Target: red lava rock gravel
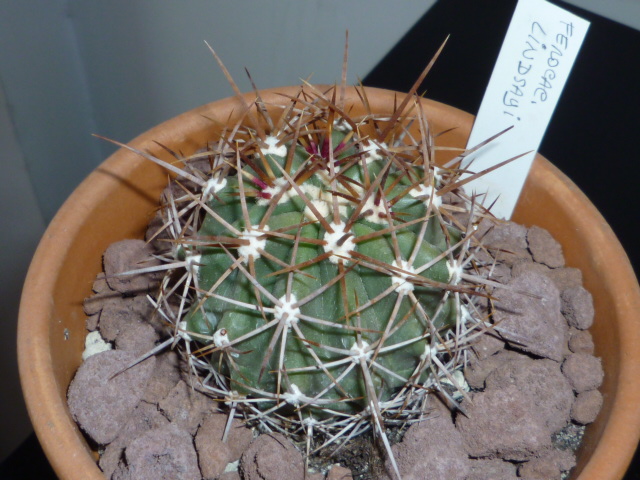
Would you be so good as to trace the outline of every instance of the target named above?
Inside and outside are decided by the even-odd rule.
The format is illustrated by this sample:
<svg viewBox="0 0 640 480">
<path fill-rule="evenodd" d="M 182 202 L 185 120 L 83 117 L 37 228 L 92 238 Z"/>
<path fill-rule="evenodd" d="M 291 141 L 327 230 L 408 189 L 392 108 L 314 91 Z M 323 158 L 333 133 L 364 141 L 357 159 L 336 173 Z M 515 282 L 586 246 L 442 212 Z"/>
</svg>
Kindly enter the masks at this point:
<svg viewBox="0 0 640 480">
<path fill-rule="evenodd" d="M 598 388 L 602 382 L 604 375 L 600 359 L 591 355 L 583 353 L 571 353 L 564 362 L 562 366 L 562 371 L 569 381 L 576 393 L 580 393 Z"/>
<path fill-rule="evenodd" d="M 518 468 L 518 473 L 519 477 L 525 480 L 561 480 L 563 471 L 570 470 L 575 464 L 575 458 L 571 452 L 556 450 L 549 450 L 540 453 L 538 456 L 522 464 Z"/>
<path fill-rule="evenodd" d="M 169 393 L 181 379 L 179 357 L 175 351 L 168 351 L 156 356 L 156 363 L 154 375 L 150 378 L 142 400 L 156 404 L 167 396 Z"/>
<path fill-rule="evenodd" d="M 195 437 L 195 442 L 199 455 L 200 468 L 204 479 L 212 479 L 223 473 L 229 463 L 239 460 L 242 454 L 248 447 L 253 439 L 252 431 L 246 428 L 235 418 L 232 424 L 228 436 L 227 443 L 223 442 L 223 435 L 227 421 L 227 415 L 214 413 L 205 417 Z"/>
<path fill-rule="evenodd" d="M 482 307 L 492 311 L 497 330 L 480 336 L 470 351 L 465 376 L 473 403 L 463 401 L 460 412 L 452 412 L 436 400 L 432 417 L 411 426 L 392 450 L 404 480 L 429 478 L 471 480 L 556 479 L 576 464 L 572 451 L 555 448 L 551 438 L 565 427 L 592 423 L 603 403 L 598 389 L 603 377 L 600 360 L 593 356 L 593 340 L 587 329 L 593 322 L 593 302 L 590 294 L 581 286 L 581 271 L 565 266 L 561 248 L 545 230 L 504 223 L 488 229 L 484 224 L 485 241 L 493 246 L 477 259 L 492 269 L 492 278 L 506 282 L 507 287 L 492 291 L 497 300 Z M 117 480 L 151 479 L 260 480 L 352 480 L 351 470 L 337 464 L 327 468 L 325 473 L 306 473 L 303 454 L 279 432 L 258 435 L 234 418 L 226 444 L 221 439 L 228 417 L 218 409 L 222 406 L 203 395 L 175 351 L 169 350 L 152 357 L 108 381 L 109 377 L 164 338 L 162 321 L 152 315 L 153 308 L 144 296 L 157 281 L 155 275 L 141 275 L 134 278 L 112 277 L 113 273 L 139 267 L 153 248 L 139 240 L 113 244 L 103 256 L 107 278 L 99 274 L 93 288 L 95 295 L 84 302 L 88 330 L 98 330 L 104 339 L 115 344 L 116 349 L 90 356 L 78 371 L 68 391 L 69 408 L 84 432 L 101 446 L 102 455 L 99 464 L 108 479 Z M 370 473 L 388 479 L 392 470 L 387 459 L 387 472 Z M 503 262 L 493 266 L 493 254 Z"/>
<path fill-rule="evenodd" d="M 486 387 L 485 391 L 492 390 L 499 391 L 513 385 L 531 398 L 535 407 L 533 413 L 540 423 L 544 423 L 549 429 L 550 434 L 562 428 L 568 423 L 569 415 L 574 399 L 574 395 L 570 384 L 562 373 L 558 363 L 547 359 L 534 359 L 521 355 L 509 359 L 489 374 L 485 383 Z"/>
<path fill-rule="evenodd" d="M 480 224 L 479 228 L 480 232 L 478 236 L 482 241 L 490 250 L 497 259 L 500 262 L 510 266 L 516 262 L 531 258 L 528 248 L 527 239 L 527 230 L 524 226 L 509 222 L 494 224 L 491 222 L 485 221 Z M 488 258 L 489 262 L 494 258 Z M 482 235 L 483 230 L 486 234 Z"/>
<path fill-rule="evenodd" d="M 527 235 L 528 247 L 535 261 L 553 268 L 563 267 L 565 262 L 561 247 L 559 243 L 555 241 L 548 231 L 537 226 L 533 226 L 528 231 Z"/>
<path fill-rule="evenodd" d="M 170 422 L 159 411 L 155 405 L 141 401 L 131 415 L 130 419 L 118 435 L 118 437 L 106 447 L 101 456 L 99 464 L 106 477 L 110 477 L 116 470 L 119 466 L 125 448 L 135 439 L 147 431 L 166 426 Z"/>
<path fill-rule="evenodd" d="M 576 353 L 584 353 L 592 355 L 594 353 L 595 347 L 592 337 L 590 333 L 591 332 L 574 329 L 570 331 L 570 335 L 569 342 L 568 346 L 571 352 Z"/>
<path fill-rule="evenodd" d="M 594 309 L 592 295 L 580 285 L 575 287 L 569 288 L 562 292 L 562 312 L 570 326 L 574 327 L 581 330 L 586 330 L 592 326 L 594 318 Z"/>
<path fill-rule="evenodd" d="M 472 398 L 473 404 L 463 403 L 463 407 L 467 415 L 459 415 L 456 422 L 456 426 L 461 434 L 467 453 L 473 457 L 493 457 L 498 456 L 507 460 L 522 461 L 534 455 L 538 450 L 550 447 L 551 443 L 549 428 L 538 420 L 539 412 L 530 396 L 514 385 L 510 385 L 504 388 L 488 390 L 475 394 Z"/>
<path fill-rule="evenodd" d="M 241 457 L 240 468 L 243 480 L 300 480 L 304 478 L 305 467 L 302 455 L 285 436 L 278 433 L 262 434 L 255 439 Z"/>
<path fill-rule="evenodd" d="M 349 469 L 336 464 L 337 465 L 333 465 L 327 475 L 326 480 L 352 480 L 353 478 L 350 470 Z"/>
<path fill-rule="evenodd" d="M 498 458 L 493 459 L 482 459 L 474 460 L 471 467 L 470 473 L 465 480 L 514 480 L 517 478 L 516 465 Z"/>
<path fill-rule="evenodd" d="M 507 288 L 497 288 L 494 294 L 498 299 L 495 305 L 494 319 L 498 326 L 498 331 L 507 340 L 513 348 L 557 361 L 562 361 L 568 336 L 568 328 L 567 323 L 560 313 L 560 297 L 558 289 L 548 277 L 532 271 L 526 271 L 514 278 L 507 284 Z"/>
<path fill-rule="evenodd" d="M 469 473 L 472 463 L 465 450 L 461 433 L 455 428 L 449 411 L 445 408 L 439 408 L 436 412 L 434 418 L 410 427 L 401 442 L 392 448 L 400 472 L 404 480 L 418 480 L 424 478 L 425 472 L 434 478 L 457 480 L 464 480 Z M 387 470 L 392 471 L 388 460 Z"/>
<path fill-rule="evenodd" d="M 69 387 L 68 396 L 68 404 L 73 418 L 94 441 L 100 444 L 107 444 L 114 440 L 130 420 L 131 414 L 141 399 L 156 362 L 154 356 L 110 379 L 115 374 L 124 368 L 135 359 L 135 355 L 124 351 L 111 350 L 89 356 L 80 367 Z"/>
<path fill-rule="evenodd" d="M 174 424 L 169 424 L 165 426 L 150 430 L 139 437 L 126 447 L 124 456 L 128 468 L 122 470 L 123 480 L 127 478 L 131 480 L 201 480 L 201 475 L 198 467 L 197 456 L 191 435 Z"/>
<path fill-rule="evenodd" d="M 180 380 L 158 404 L 158 408 L 171 422 L 176 424 L 194 436 L 205 414 L 216 408 L 207 396 L 189 387 L 184 381 Z"/>
<path fill-rule="evenodd" d="M 571 417 L 576 423 L 584 425 L 591 423 L 595 420 L 602 406 L 603 400 L 602 394 L 597 390 L 590 390 L 578 394 L 571 410 Z"/>
<path fill-rule="evenodd" d="M 107 282 L 110 288 L 121 293 L 127 293 L 136 292 L 140 293 L 149 291 L 161 276 L 140 274 L 136 275 L 116 276 L 117 274 L 141 268 L 160 264 L 159 260 L 153 259 L 151 255 L 153 251 L 151 246 L 142 240 L 127 239 L 115 243 L 108 247 L 103 256 L 103 264 Z"/>
</svg>

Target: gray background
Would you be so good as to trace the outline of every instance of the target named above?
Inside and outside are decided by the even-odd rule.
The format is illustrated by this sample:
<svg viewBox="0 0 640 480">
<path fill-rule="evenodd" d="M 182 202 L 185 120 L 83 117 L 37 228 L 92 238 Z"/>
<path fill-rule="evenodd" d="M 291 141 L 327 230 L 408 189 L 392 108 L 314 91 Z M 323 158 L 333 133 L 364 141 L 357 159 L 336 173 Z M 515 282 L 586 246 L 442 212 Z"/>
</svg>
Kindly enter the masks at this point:
<svg viewBox="0 0 640 480">
<path fill-rule="evenodd" d="M 154 125 L 191 108 L 233 94 L 203 41 L 207 41 L 214 47 L 244 91 L 250 88 L 244 73 L 245 65 L 261 88 L 298 84 L 301 77 L 312 75 L 312 82 L 331 83 L 339 80 L 346 29 L 350 32 L 349 83 L 365 76 L 416 21 L 431 7 L 435 0 L 347 0 L 183 0 L 179 2 L 164 0 L 0 0 L 0 206 L 1 243 L 0 266 L 5 278 L 0 283 L 0 319 L 6 326 L 0 338 L 0 352 L 4 384 L 0 391 L 0 462 L 32 431 L 21 396 L 17 372 L 15 344 L 17 310 L 22 283 L 33 251 L 48 222 L 74 187 L 114 149 L 90 134 L 97 133 L 125 142 Z M 640 30 L 640 3 L 635 0 L 573 0 L 569 2 Z M 425 65 L 433 52 L 425 51 Z"/>
</svg>

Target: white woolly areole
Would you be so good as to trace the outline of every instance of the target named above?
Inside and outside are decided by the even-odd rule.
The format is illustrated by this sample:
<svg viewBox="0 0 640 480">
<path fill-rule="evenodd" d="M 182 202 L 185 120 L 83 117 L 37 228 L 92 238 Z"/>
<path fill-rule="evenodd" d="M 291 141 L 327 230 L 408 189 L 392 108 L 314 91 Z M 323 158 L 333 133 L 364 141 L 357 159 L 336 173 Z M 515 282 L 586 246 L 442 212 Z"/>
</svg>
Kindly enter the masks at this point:
<svg viewBox="0 0 640 480">
<path fill-rule="evenodd" d="M 85 339 L 85 348 L 82 354 L 82 359 L 85 360 L 91 356 L 95 354 L 110 350 L 112 349 L 112 345 L 104 340 L 99 331 L 95 331 L 88 333 Z"/>
<path fill-rule="evenodd" d="M 245 399 L 245 397 L 239 394 L 236 390 L 232 390 L 227 394 L 225 402 L 224 401 L 225 405 L 231 405 L 235 402 L 240 402 Z"/>
<path fill-rule="evenodd" d="M 334 121 L 333 125 L 335 130 L 342 132 L 348 132 L 352 130 L 352 126 L 341 118 L 341 119 Z"/>
<path fill-rule="evenodd" d="M 291 198 L 297 196 L 297 192 L 291 187 L 287 179 L 283 177 L 278 177 L 273 181 L 274 185 L 271 187 L 267 187 L 262 190 L 262 194 L 266 194 L 271 198 L 259 198 L 256 200 L 256 204 L 262 206 L 268 206 L 274 197 L 280 194 L 284 189 L 284 193 L 280 197 L 278 201 L 278 205 L 285 203 L 291 200 Z"/>
<path fill-rule="evenodd" d="M 306 196 L 311 202 L 322 218 L 326 218 L 332 214 L 334 202 L 332 193 L 326 191 L 319 187 L 312 185 L 302 185 L 301 187 Z M 351 203 L 342 197 L 338 197 L 337 202 L 340 215 L 344 217 L 347 212 L 347 206 Z M 318 220 L 316 214 L 306 205 L 303 215 L 309 220 L 314 221 Z M 328 179 L 321 175 L 320 176 L 316 175 L 324 181 L 328 181 Z M 337 190 L 341 191 L 340 186 Z"/>
<path fill-rule="evenodd" d="M 433 358 L 437 353 L 437 348 L 432 349 L 430 345 L 429 344 L 425 344 L 425 348 L 424 353 L 420 356 L 421 360 L 425 361 L 424 360 Z"/>
<path fill-rule="evenodd" d="M 329 202 L 331 201 L 331 196 L 322 191 L 322 189 L 313 185 L 304 185 L 303 191 L 308 200 L 310 201 L 318 212 L 320 217 L 325 218 L 331 213 L 331 206 Z M 304 211 L 304 217 L 312 221 L 318 220 L 317 216 L 307 204 Z"/>
<path fill-rule="evenodd" d="M 291 384 L 290 388 L 291 392 L 282 393 L 281 398 L 286 402 L 292 405 L 298 405 L 302 402 L 306 401 L 307 398 L 295 384 Z"/>
<path fill-rule="evenodd" d="M 346 225 L 342 222 L 339 224 L 330 224 L 335 231 L 332 233 L 326 231 L 323 239 L 326 243 L 323 247 L 325 251 L 333 253 L 334 254 L 328 258 L 331 263 L 337 264 L 342 257 L 352 258 L 348 251 L 355 250 L 356 245 L 353 240 L 353 236 L 349 235 L 339 246 L 338 242 L 347 234 L 344 229 Z"/>
<path fill-rule="evenodd" d="M 257 198 L 256 204 L 262 206 L 267 206 L 271 204 L 274 197 L 280 195 L 277 204 L 280 205 L 290 201 L 299 196 L 297 191 L 291 185 L 287 179 L 283 177 L 279 177 L 274 180 L 274 185 L 261 190 L 263 194 L 267 194 L 270 198 Z M 325 191 L 318 186 L 307 184 L 298 186 L 304 195 L 313 205 L 318 212 L 320 217 L 325 218 L 331 214 L 333 206 L 333 198 L 331 193 Z M 305 206 L 303 214 L 306 219 L 313 221 L 318 220 L 317 216 L 309 206 Z M 342 215 L 346 215 L 346 206 L 348 201 L 342 198 L 338 198 L 339 211 Z M 284 189 L 284 194 L 280 194 Z"/>
<path fill-rule="evenodd" d="M 178 323 L 178 331 L 177 333 L 179 337 L 188 342 L 192 341 L 192 337 L 187 333 L 187 323 L 186 321 L 182 321 Z"/>
<path fill-rule="evenodd" d="M 276 137 L 272 136 L 268 136 L 264 141 L 266 148 L 262 148 L 261 150 L 264 155 L 274 155 L 285 158 L 287 154 L 287 147 L 283 144 L 279 146 L 277 145 L 280 140 Z"/>
<path fill-rule="evenodd" d="M 436 185 L 440 183 L 442 179 L 442 174 L 440 173 L 444 171 L 445 170 L 437 166 L 434 166 L 433 173 L 432 171 L 433 175 L 434 181 Z"/>
<path fill-rule="evenodd" d="M 410 190 L 408 193 L 414 197 L 425 197 L 424 202 L 427 206 L 431 202 L 435 208 L 442 206 L 442 197 L 437 195 L 436 189 L 431 185 L 427 186 L 421 183 L 420 185 Z"/>
<path fill-rule="evenodd" d="M 366 199 L 364 207 L 362 208 L 362 212 L 370 212 L 366 217 L 367 221 L 378 224 L 388 224 L 387 212 L 383 204 L 383 200 L 381 198 L 380 205 L 375 205 L 375 196 L 371 196 Z"/>
<path fill-rule="evenodd" d="M 197 275 L 200 267 L 201 255 L 199 254 L 194 254 L 188 253 L 185 259 L 186 267 L 192 275 Z"/>
<path fill-rule="evenodd" d="M 415 274 L 415 268 L 409 265 L 406 261 L 402 260 L 399 265 L 394 259 L 392 266 L 403 270 L 405 272 L 394 272 L 394 275 L 392 275 L 392 285 L 396 285 L 396 291 L 401 294 L 406 294 L 414 290 L 414 284 L 407 280 L 410 276 L 410 274 Z"/>
<path fill-rule="evenodd" d="M 367 164 L 373 161 L 380 160 L 384 157 L 380 152 L 387 149 L 387 145 L 384 143 L 379 143 L 370 141 L 366 144 L 361 144 L 361 150 L 364 155 L 364 158 Z"/>
<path fill-rule="evenodd" d="M 226 178 L 220 178 L 218 175 L 209 179 L 205 184 L 202 190 L 202 201 L 206 203 L 212 198 L 214 194 L 224 189 L 227 184 Z"/>
<path fill-rule="evenodd" d="M 264 234 L 264 231 L 269 231 L 269 226 L 265 224 L 264 230 L 258 230 L 259 226 L 256 225 L 252 227 L 252 231 L 244 230 L 239 238 L 250 241 L 248 245 L 243 245 L 238 248 L 238 254 L 242 257 L 244 257 L 244 264 L 248 263 L 248 260 L 251 255 L 255 260 L 261 256 L 259 250 L 261 249 L 265 249 L 267 238 L 257 238 Z"/>
<path fill-rule="evenodd" d="M 449 280 L 451 284 L 455 285 L 460 282 L 463 271 L 462 265 L 454 261 L 453 262 L 447 261 L 446 264 L 449 274 Z"/>
<path fill-rule="evenodd" d="M 290 294 L 289 297 L 289 301 L 286 300 L 286 295 L 279 299 L 281 305 L 277 305 L 274 309 L 274 318 L 279 321 L 283 319 L 286 314 L 285 325 L 290 328 L 292 323 L 297 323 L 299 316 L 301 312 L 299 307 L 294 307 L 294 305 L 297 301 L 296 295 Z"/>
<path fill-rule="evenodd" d="M 303 419 L 302 423 L 303 425 L 308 427 L 312 427 L 320 423 L 315 419 L 312 417 L 308 417 L 304 419 Z"/>
<path fill-rule="evenodd" d="M 362 340 L 360 347 L 356 341 L 350 349 L 350 355 L 354 363 L 359 363 L 360 359 L 368 360 L 371 356 L 373 352 L 372 350 L 367 351 L 369 345 L 366 341 Z"/>
<path fill-rule="evenodd" d="M 214 332 L 213 338 L 213 342 L 216 347 L 221 348 L 228 346 L 230 342 L 227 329 L 219 329 Z"/>
</svg>

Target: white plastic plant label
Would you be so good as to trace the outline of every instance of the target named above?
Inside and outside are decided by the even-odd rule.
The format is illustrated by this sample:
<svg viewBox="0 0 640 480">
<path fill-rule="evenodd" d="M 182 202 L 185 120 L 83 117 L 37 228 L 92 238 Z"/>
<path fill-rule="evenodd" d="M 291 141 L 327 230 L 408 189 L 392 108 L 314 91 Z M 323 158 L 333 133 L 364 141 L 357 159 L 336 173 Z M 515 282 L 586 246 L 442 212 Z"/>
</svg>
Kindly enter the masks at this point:
<svg viewBox="0 0 640 480">
<path fill-rule="evenodd" d="M 486 196 L 479 198 L 486 207 L 493 203 L 492 211 L 497 217 L 507 219 L 511 217 L 529 170 L 583 41 L 590 23 L 561 8 L 542 0 L 519 0 L 482 102 L 466 148 L 472 148 L 507 128 L 513 127 L 488 144 L 466 158 L 463 165 L 473 172 L 479 172 L 521 154 L 523 156 L 468 183 L 467 190 L 478 194 L 486 192 Z"/>
</svg>

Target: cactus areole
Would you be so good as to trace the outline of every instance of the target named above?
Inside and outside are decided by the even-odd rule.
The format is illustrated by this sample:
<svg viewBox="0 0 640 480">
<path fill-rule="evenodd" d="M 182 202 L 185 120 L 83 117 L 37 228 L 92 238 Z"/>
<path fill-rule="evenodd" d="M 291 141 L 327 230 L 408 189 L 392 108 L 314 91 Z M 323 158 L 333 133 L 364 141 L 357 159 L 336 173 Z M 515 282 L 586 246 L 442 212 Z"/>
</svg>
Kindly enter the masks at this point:
<svg viewBox="0 0 640 480">
<path fill-rule="evenodd" d="M 487 213 L 461 190 L 459 158 L 436 167 L 436 146 L 418 98 L 411 96 L 385 118 L 372 112 L 352 118 L 348 107 L 335 100 L 340 88 L 305 87 L 279 107 L 264 104 L 258 92 L 238 124 L 231 125 L 203 151 L 182 161 L 184 166 L 173 187 L 166 190 L 161 214 L 171 250 L 167 255 L 168 272 L 157 300 L 163 316 L 174 325 L 175 339 L 182 341 L 191 367 L 211 394 L 269 428 L 299 430 L 312 425 L 325 432 L 351 431 L 349 435 L 395 423 L 420 419 L 427 394 L 437 392 L 452 400 L 457 389 L 464 393 L 455 373 L 461 369 L 469 340 L 485 327 L 474 301 L 482 291 L 474 272 L 475 226 Z M 366 88 L 359 93 L 366 108 Z"/>
</svg>

